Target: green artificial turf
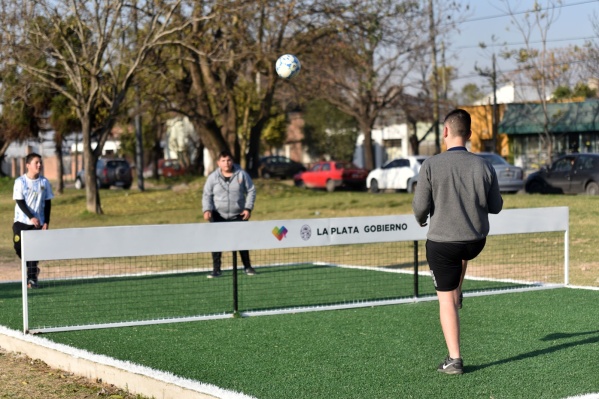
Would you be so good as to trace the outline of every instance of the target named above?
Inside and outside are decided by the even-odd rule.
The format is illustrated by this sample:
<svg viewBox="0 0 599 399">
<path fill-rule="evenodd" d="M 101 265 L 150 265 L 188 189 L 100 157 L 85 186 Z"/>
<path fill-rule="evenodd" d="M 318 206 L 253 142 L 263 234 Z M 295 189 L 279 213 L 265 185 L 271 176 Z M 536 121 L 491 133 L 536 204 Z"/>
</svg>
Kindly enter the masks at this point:
<svg viewBox="0 0 599 399">
<path fill-rule="evenodd" d="M 568 289 L 551 290 L 466 298 L 462 312 L 462 348 L 466 373 L 461 376 L 442 375 L 435 370 L 446 351 L 438 321 L 437 302 L 428 302 L 346 310 L 261 317 L 254 317 L 124 328 L 45 334 L 51 340 L 173 373 L 179 376 L 214 384 L 263 399 L 308 398 L 420 398 L 443 397 L 479 398 L 562 398 L 573 395 L 599 391 L 596 369 L 599 364 L 599 330 L 596 307 L 599 292 Z"/>
<path fill-rule="evenodd" d="M 232 270 L 228 270 L 218 279 L 206 279 L 208 272 L 140 275 L 113 277 L 58 280 L 44 280 L 40 282 L 41 289 L 28 290 L 28 329 L 34 331 L 46 327 L 80 326 L 127 322 L 155 320 L 234 313 Z M 246 276 L 239 270 L 238 283 L 238 312 L 311 307 L 414 298 L 414 274 L 383 272 L 379 269 L 361 269 L 309 264 L 261 267 L 257 276 Z M 476 292 L 495 289 L 521 288 L 525 285 L 488 280 L 467 281 L 465 292 Z M 9 283 L 0 288 L 7 296 L 3 306 L 16 310 L 21 302 L 20 293 L 21 283 Z M 418 296 L 434 296 L 434 290 L 430 275 L 418 275 Z M 10 327 L 22 330 L 22 323 L 10 318 Z"/>
</svg>

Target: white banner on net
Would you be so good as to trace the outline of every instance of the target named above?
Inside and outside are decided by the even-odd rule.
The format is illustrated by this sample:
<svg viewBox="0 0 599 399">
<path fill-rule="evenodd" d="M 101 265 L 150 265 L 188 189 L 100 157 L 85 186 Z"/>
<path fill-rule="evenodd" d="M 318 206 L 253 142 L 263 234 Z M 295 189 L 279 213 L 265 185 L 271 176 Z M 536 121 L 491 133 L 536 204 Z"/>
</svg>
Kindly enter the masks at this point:
<svg viewBox="0 0 599 399">
<path fill-rule="evenodd" d="M 251 250 L 388 242 L 425 240 L 428 227 L 419 226 L 413 215 L 387 215 L 366 217 L 309 219 L 258 221 L 225 223 L 216 223 L 98 227 L 48 230 L 44 231 L 23 231 L 22 236 L 22 260 L 45 260 L 78 259 L 179 254 L 218 251 Z M 569 214 L 567 206 L 546 208 L 508 209 L 497 215 L 490 215 L 490 235 L 561 231 L 567 231 Z"/>
</svg>

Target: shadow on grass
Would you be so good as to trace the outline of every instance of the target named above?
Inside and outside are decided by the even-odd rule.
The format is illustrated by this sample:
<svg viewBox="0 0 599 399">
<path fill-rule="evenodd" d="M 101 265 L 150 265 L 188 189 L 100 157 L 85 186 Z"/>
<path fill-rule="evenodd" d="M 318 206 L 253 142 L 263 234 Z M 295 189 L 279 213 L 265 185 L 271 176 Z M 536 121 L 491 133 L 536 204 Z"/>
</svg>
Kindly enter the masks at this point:
<svg viewBox="0 0 599 399">
<path fill-rule="evenodd" d="M 599 330 L 594 330 L 596 331 L 579 332 L 575 333 L 556 333 L 550 334 L 542 338 L 541 337 L 541 341 L 549 341 L 568 338 L 575 337 L 592 334 L 598 334 Z"/>
<path fill-rule="evenodd" d="M 573 342 L 565 343 L 521 354 L 511 357 L 484 364 L 464 367 L 464 372 L 474 372 L 490 367 L 509 363 L 515 361 L 517 361 L 553 353 L 570 348 L 585 345 L 599 343 L 599 331 L 591 331 L 587 332 L 567 334 L 561 333 L 550 334 L 540 340 L 545 340 L 574 337 L 577 336 L 591 334 L 598 334 L 596 336 Z"/>
</svg>

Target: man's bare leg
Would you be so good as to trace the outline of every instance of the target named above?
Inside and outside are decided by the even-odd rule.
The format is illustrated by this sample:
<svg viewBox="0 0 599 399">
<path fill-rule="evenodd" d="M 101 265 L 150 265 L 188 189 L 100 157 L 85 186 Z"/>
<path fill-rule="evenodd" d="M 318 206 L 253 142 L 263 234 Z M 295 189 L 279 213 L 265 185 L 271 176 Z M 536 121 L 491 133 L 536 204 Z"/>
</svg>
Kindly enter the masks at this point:
<svg viewBox="0 0 599 399">
<path fill-rule="evenodd" d="M 440 309 L 440 320 L 442 329 L 448 350 L 448 353 L 451 358 L 461 358 L 460 347 L 460 324 L 456 300 L 458 293 L 458 289 L 455 290 L 446 292 L 441 291 L 437 291 Z"/>
</svg>

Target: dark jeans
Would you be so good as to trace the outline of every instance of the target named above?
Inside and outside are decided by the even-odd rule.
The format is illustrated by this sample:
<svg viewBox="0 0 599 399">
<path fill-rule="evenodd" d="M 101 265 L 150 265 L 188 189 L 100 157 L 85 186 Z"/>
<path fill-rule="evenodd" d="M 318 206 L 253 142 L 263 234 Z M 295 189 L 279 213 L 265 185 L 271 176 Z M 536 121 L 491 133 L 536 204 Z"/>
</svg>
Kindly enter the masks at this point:
<svg viewBox="0 0 599 399">
<path fill-rule="evenodd" d="M 14 248 L 17 255 L 21 260 L 21 232 L 25 230 L 36 230 L 35 226 L 22 223 L 16 221 L 13 225 L 13 238 Z M 38 263 L 37 261 L 27 261 L 27 279 L 37 282 L 39 272 Z"/>
<path fill-rule="evenodd" d="M 212 217 L 210 222 L 215 223 L 224 222 L 243 221 L 242 217 L 243 216 L 239 215 L 232 219 L 224 219 L 217 211 L 212 211 Z M 213 271 L 221 271 L 221 262 L 222 252 L 212 252 L 213 264 Z M 251 265 L 249 251 L 245 250 L 241 250 L 239 253 L 243 264 L 246 269 L 252 266 Z"/>
</svg>

